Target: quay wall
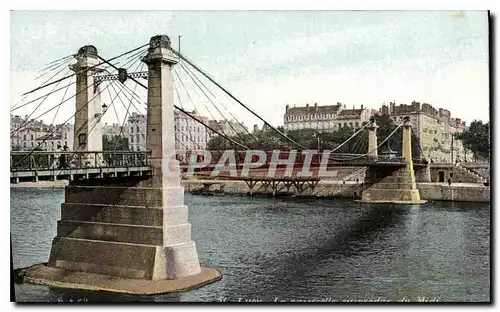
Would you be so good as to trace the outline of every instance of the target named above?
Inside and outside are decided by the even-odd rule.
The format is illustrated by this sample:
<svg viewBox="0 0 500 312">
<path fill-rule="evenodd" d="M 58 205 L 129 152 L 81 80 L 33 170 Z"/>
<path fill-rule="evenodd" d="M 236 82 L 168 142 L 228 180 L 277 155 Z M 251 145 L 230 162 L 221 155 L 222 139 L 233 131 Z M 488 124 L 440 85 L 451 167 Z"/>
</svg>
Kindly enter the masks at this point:
<svg viewBox="0 0 500 312">
<path fill-rule="evenodd" d="M 450 186 L 442 183 L 417 183 L 421 198 L 425 200 L 459 201 L 474 202 L 490 202 L 490 188 L 489 186 L 454 183 Z M 300 196 L 334 197 L 338 197 L 352 199 L 361 199 L 362 186 L 357 184 L 351 183 L 344 184 L 331 181 L 321 181 L 313 190 L 306 184 Z M 206 190 L 210 192 L 218 191 L 225 194 L 246 195 L 249 193 L 249 188 L 244 181 L 185 180 L 181 182 L 184 187 L 186 192 L 190 192 L 202 190 L 207 185 L 209 186 Z M 62 180 L 43 183 L 44 182 L 11 184 L 11 187 L 62 188 L 68 185 L 68 181 Z M 260 185 L 255 185 L 253 195 L 272 195 L 271 187 L 265 188 Z M 282 183 L 277 191 L 277 195 L 287 194 L 291 196 L 295 194 L 295 189 L 293 185 L 288 189 Z"/>
<path fill-rule="evenodd" d="M 485 186 L 478 184 L 476 185 L 455 183 L 450 186 L 439 183 L 417 183 L 421 199 L 426 200 L 460 201 L 473 202 L 490 202 L 490 187 Z M 361 199 L 361 195 L 363 186 L 359 184 L 349 183 L 350 184 L 334 183 L 330 181 L 322 181 L 313 189 L 306 184 L 303 191 L 300 196 L 331 197 L 338 197 L 352 199 Z M 187 192 L 194 192 L 202 190 L 227 194 L 245 195 L 249 194 L 249 188 L 244 181 L 186 180 L 181 182 Z M 260 185 L 255 185 L 253 192 L 254 195 L 272 195 L 272 191 L 271 187 L 267 187 L 267 189 Z M 293 196 L 295 193 L 295 189 L 292 185 L 288 190 L 282 183 L 275 194 Z"/>
</svg>

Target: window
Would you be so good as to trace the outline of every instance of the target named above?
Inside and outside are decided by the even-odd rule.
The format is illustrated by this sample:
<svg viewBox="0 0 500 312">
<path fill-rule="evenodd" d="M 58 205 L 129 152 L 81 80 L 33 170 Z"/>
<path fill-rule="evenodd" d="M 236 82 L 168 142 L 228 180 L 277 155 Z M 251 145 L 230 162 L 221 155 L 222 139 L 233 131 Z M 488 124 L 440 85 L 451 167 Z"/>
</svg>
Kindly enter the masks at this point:
<svg viewBox="0 0 500 312">
<path fill-rule="evenodd" d="M 24 135 L 23 138 L 23 140 L 26 140 L 26 135 Z"/>
<path fill-rule="evenodd" d="M 132 126 L 130 129 L 131 134 L 132 133 L 133 133 L 134 128 Z"/>
<path fill-rule="evenodd" d="M 359 122 L 355 122 L 355 127 L 358 128 L 359 126 Z"/>
<path fill-rule="evenodd" d="M 136 128 L 136 132 L 140 132 L 138 125 Z"/>
<path fill-rule="evenodd" d="M 130 139 L 131 143 L 135 142 L 134 141 L 134 136 L 131 136 Z"/>
</svg>

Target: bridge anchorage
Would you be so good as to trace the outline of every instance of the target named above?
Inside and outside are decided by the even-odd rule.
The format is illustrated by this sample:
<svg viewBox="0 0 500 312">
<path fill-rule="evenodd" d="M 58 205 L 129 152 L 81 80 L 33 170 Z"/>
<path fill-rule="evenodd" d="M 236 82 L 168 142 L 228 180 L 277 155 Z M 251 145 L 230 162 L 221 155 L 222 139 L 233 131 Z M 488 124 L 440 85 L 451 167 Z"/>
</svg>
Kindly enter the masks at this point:
<svg viewBox="0 0 500 312">
<path fill-rule="evenodd" d="M 174 116 L 172 69 L 179 60 L 171 51 L 169 36 L 164 35 L 151 37 L 147 54 L 142 60 L 148 67 L 147 158 L 150 175 L 130 176 L 123 179 L 107 179 L 73 180 L 65 190 L 65 200 L 61 207 L 61 217 L 57 225 L 57 233 L 53 241 L 48 263 L 33 266 L 21 271 L 24 281 L 52 286 L 140 294 L 154 294 L 190 290 L 218 280 L 222 277 L 217 270 L 200 266 L 195 243 L 191 240 L 191 226 L 188 222 L 188 208 L 184 203 L 184 189 L 180 185 L 181 179 L 179 165 L 175 159 Z M 73 66 L 76 76 L 75 150 L 82 148 L 86 151 L 98 151 L 83 155 L 89 168 L 102 167 L 102 148 L 99 129 L 101 107 L 98 84 L 95 80 L 95 73 L 102 71 L 97 50 L 94 46 L 84 46 L 76 54 L 77 63 Z"/>
</svg>

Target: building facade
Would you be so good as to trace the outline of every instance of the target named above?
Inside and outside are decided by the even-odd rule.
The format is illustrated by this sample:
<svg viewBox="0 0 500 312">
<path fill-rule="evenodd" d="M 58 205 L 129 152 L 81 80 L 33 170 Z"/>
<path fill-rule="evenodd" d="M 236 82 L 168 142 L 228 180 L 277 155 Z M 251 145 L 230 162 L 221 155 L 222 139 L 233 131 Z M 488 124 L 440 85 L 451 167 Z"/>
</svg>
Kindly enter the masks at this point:
<svg viewBox="0 0 500 312">
<path fill-rule="evenodd" d="M 207 141 L 207 130 L 203 125 L 181 112 L 175 110 L 174 115 L 174 131 L 176 140 L 175 145 L 176 150 L 179 154 L 187 150 L 205 149 Z M 124 130 L 128 139 L 129 149 L 132 151 L 145 151 L 147 147 L 146 142 L 146 135 L 147 115 L 134 113 L 127 119 L 127 124 Z M 206 117 L 198 115 L 194 112 L 190 113 L 197 118 L 205 122 L 209 121 Z M 119 128 L 115 128 L 109 132 L 119 132 Z"/>
<path fill-rule="evenodd" d="M 232 120 L 233 121 L 223 120 L 218 121 L 214 120 L 209 120 L 208 125 L 215 130 L 219 132 L 224 134 L 229 137 L 234 137 L 238 136 L 238 134 L 242 135 L 248 133 L 248 128 L 242 123 Z M 218 134 L 214 132 L 209 130 L 208 137 L 209 139 L 218 135 Z"/>
<path fill-rule="evenodd" d="M 189 116 L 179 111 L 175 111 L 174 114 L 175 125 L 174 127 L 176 139 L 175 147 L 177 151 L 202 150 L 206 149 L 208 138 L 208 133 L 207 128 L 200 123 Z M 200 115 L 193 111 L 194 112 L 189 113 L 206 124 L 208 123 L 208 118 Z"/>
<path fill-rule="evenodd" d="M 374 111 L 366 108 L 362 105 L 359 109 L 355 109 L 354 105 L 352 109 L 346 109 L 345 107 L 338 113 L 334 122 L 334 130 L 339 130 L 340 128 L 347 127 L 357 130 L 362 127 L 364 123 L 369 122 L 370 118 L 374 115 Z"/>
<path fill-rule="evenodd" d="M 320 106 L 316 103 L 311 106 L 307 103 L 305 107 L 291 107 L 287 104 L 285 109 L 284 120 L 284 130 L 289 131 L 305 129 L 316 129 L 320 131 L 333 131 L 335 126 L 334 122 L 338 113 L 342 110 L 342 104 L 338 103 L 335 105 Z"/>
<path fill-rule="evenodd" d="M 358 110 L 354 107 L 351 109 L 347 109 L 345 104 L 343 105 L 339 102 L 335 105 L 320 106 L 316 103 L 311 106 L 307 103 L 305 107 L 294 107 L 290 108 L 289 105 L 286 105 L 284 117 L 284 131 L 291 131 L 305 129 L 314 129 L 320 132 L 331 132 L 336 131 L 342 127 L 350 127 L 355 129 L 361 127 L 362 123 L 368 121 L 373 114 L 373 110 L 364 108 L 363 104 Z"/>
<path fill-rule="evenodd" d="M 124 131 L 127 138 L 129 146 L 129 150 L 134 151 L 146 151 L 146 134 L 147 116 L 144 114 L 139 114 L 135 112 L 131 112 L 133 113 L 128 117 L 126 125 Z"/>
<path fill-rule="evenodd" d="M 42 151 L 57 151 L 65 148 L 69 151 L 73 149 L 74 131 L 74 127 L 72 124 L 56 125 L 47 125 L 42 121 L 28 120 L 28 116 L 23 117 L 16 115 L 10 115 L 11 143 L 11 151 L 30 151 L 35 149 Z"/>
<path fill-rule="evenodd" d="M 424 156 L 429 158 L 436 162 L 451 162 L 462 161 L 466 159 L 466 152 L 461 141 L 455 138 L 456 134 L 465 131 L 466 123 L 458 118 L 451 118 L 450 111 L 442 108 L 436 109 L 430 104 L 413 101 L 410 105 L 405 104 L 401 104 L 397 106 L 392 101 L 389 106 L 383 105 L 379 113 L 390 115 L 396 125 L 401 124 L 406 116 L 410 117 L 412 125 L 412 129 L 419 140 Z"/>
</svg>

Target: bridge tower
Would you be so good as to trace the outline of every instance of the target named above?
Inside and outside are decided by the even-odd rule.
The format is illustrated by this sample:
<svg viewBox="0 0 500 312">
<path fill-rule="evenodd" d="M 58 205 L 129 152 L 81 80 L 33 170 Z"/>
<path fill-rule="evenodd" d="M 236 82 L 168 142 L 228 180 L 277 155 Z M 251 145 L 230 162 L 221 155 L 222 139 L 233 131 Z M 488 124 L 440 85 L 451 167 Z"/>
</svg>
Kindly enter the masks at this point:
<svg viewBox="0 0 500 312">
<path fill-rule="evenodd" d="M 148 95 L 147 144 L 150 154 L 148 161 L 151 173 L 147 176 L 112 177 L 94 180 L 74 180 L 65 189 L 65 201 L 61 206 L 61 218 L 57 223 L 57 233 L 53 241 L 48 263 L 33 266 L 23 271 L 24 281 L 52 286 L 141 294 L 154 294 L 183 291 L 202 286 L 221 279 L 220 273 L 214 269 L 200 267 L 196 247 L 191 238 L 191 226 L 188 222 L 188 208 L 184 203 L 184 190 L 180 183 L 180 167 L 175 159 L 174 114 L 172 67 L 178 62 L 171 50 L 169 37 L 163 35 L 152 37 L 147 55 L 141 60 L 148 65 Z M 87 46 L 79 50 L 79 67 L 94 65 L 97 53 L 95 47 Z M 78 91 L 94 82 L 88 74 L 79 74 Z M 92 113 L 97 114 L 97 103 L 84 114 L 92 121 Z M 93 93 L 90 89 L 77 103 L 77 107 Z M 88 148 L 98 148 L 90 138 L 86 143 Z M 85 129 L 82 116 L 78 125 Z"/>
<path fill-rule="evenodd" d="M 170 49 L 170 38 L 165 35 L 160 35 L 151 38 L 148 53 L 142 60 L 148 67 L 148 105 L 146 139 L 148 150 L 152 152 L 148 160 L 153 172 L 148 186 L 153 190 L 159 190 L 161 195 L 160 201 L 155 203 L 163 208 L 163 243 L 166 268 L 166 275 L 161 278 L 173 279 L 196 274 L 201 272 L 195 244 L 191 239 L 191 226 L 188 222 L 188 208 L 184 203 L 184 188 L 180 186 L 181 177 L 179 164 L 175 156 L 174 109 L 174 104 L 172 68 L 178 61 Z"/>
<path fill-rule="evenodd" d="M 94 86 L 94 74 L 103 70 L 98 66 L 99 62 L 97 49 L 90 44 L 79 49 L 76 58 L 77 62 L 69 67 L 76 73 L 75 119 L 73 151 L 102 151 L 102 134 L 101 115 L 102 111 L 99 86 Z"/>
<path fill-rule="evenodd" d="M 370 125 L 367 127 L 368 131 L 368 152 L 367 150 L 368 155 L 373 156 L 377 156 L 378 154 L 377 148 L 378 144 L 377 139 L 377 131 L 378 127 L 376 123 L 375 118 L 370 119 Z"/>
<path fill-rule="evenodd" d="M 413 168 L 413 163 L 411 145 L 411 124 L 408 117 L 404 117 L 403 132 L 402 153 L 405 161 L 403 165 L 397 164 L 393 164 L 375 163 L 367 168 L 365 179 L 365 188 L 362 193 L 362 201 L 372 203 L 386 203 L 409 204 L 419 204 L 423 202 L 420 198 L 420 193 L 416 186 L 415 174 Z"/>
</svg>

